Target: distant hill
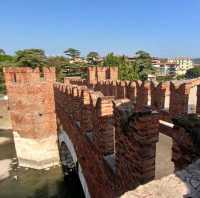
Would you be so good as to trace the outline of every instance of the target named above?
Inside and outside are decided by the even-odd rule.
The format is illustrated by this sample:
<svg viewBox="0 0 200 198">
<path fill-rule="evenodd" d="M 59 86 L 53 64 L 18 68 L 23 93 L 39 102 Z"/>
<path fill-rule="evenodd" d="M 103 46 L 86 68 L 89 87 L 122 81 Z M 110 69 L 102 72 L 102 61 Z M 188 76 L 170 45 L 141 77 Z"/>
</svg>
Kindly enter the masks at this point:
<svg viewBox="0 0 200 198">
<path fill-rule="evenodd" d="M 200 66 L 200 58 L 196 58 L 194 59 L 193 60 L 194 65 L 195 64 L 199 64 Z"/>
</svg>

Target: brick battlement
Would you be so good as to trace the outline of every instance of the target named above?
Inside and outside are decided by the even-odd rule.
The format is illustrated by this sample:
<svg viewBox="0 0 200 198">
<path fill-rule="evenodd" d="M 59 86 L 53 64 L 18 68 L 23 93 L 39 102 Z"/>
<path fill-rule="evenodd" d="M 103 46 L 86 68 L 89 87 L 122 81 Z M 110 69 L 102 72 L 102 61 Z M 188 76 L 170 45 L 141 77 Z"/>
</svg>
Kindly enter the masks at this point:
<svg viewBox="0 0 200 198">
<path fill-rule="evenodd" d="M 113 96 L 117 99 L 122 99 L 127 98 L 136 104 L 137 110 L 142 109 L 146 106 L 150 106 L 151 108 L 159 111 L 163 109 L 168 111 L 172 117 L 183 114 L 192 113 L 200 113 L 200 98 L 196 96 L 200 95 L 200 78 L 190 80 L 182 81 L 176 81 L 160 83 L 152 82 L 130 81 L 123 81 L 115 80 L 117 81 L 107 80 L 103 80 L 91 85 L 90 83 L 85 80 L 81 80 L 75 81 L 77 80 L 69 81 L 74 85 L 83 85 L 88 87 L 93 90 L 102 92 L 106 96 Z M 198 90 L 194 90 L 195 87 Z"/>
<path fill-rule="evenodd" d="M 96 155 L 100 161 L 93 167 L 98 172 L 104 172 L 104 177 L 96 179 L 92 177 L 88 177 L 88 183 L 92 186 L 98 185 L 95 182 L 103 183 L 108 182 L 106 188 L 110 191 L 110 195 L 114 191 L 110 189 L 115 189 L 114 194 L 119 195 L 120 193 L 132 188 L 136 185 L 152 179 L 155 173 L 155 163 L 153 157 L 155 157 L 155 145 L 158 140 L 158 127 L 154 127 L 158 124 L 158 115 L 153 115 L 151 111 L 146 115 L 146 113 L 142 113 L 134 116 L 134 107 L 129 99 L 116 99 L 112 96 L 104 96 L 101 92 L 97 92 L 88 88 L 85 86 L 81 86 L 69 84 L 56 83 L 54 84 L 56 107 L 57 114 L 63 126 L 77 146 L 77 153 L 83 156 L 86 149 L 92 147 L 93 152 L 89 154 L 92 156 Z M 78 143 L 75 134 L 75 130 L 79 130 L 79 135 L 87 142 Z M 87 176 L 87 167 L 89 162 L 80 160 L 80 162 L 86 172 L 83 174 Z M 69 129 L 64 120 L 67 116 L 69 121 L 76 129 Z M 143 126 L 148 122 L 149 127 L 144 134 Z M 150 163 L 151 169 L 144 169 L 141 165 L 145 166 Z M 132 173 L 128 173 L 124 166 L 128 166 Z M 129 153 L 124 154 L 124 149 L 126 146 Z M 132 125 L 137 125 L 137 130 L 133 130 Z M 114 160 L 115 164 L 109 164 L 110 160 Z M 140 156 L 140 152 L 147 153 L 143 156 Z M 152 152 L 147 151 L 150 147 Z M 83 145 L 84 150 L 80 149 Z M 123 179 L 127 176 L 126 181 Z M 80 122 L 80 126 L 76 124 Z M 107 165 L 107 169 L 103 167 Z M 102 194 L 98 196 L 102 197 Z"/>
<path fill-rule="evenodd" d="M 170 121 L 173 117 L 185 115 L 189 114 L 188 106 L 192 105 L 196 106 L 196 111 L 198 114 L 199 104 L 199 99 L 191 100 L 199 95 L 199 91 L 200 79 L 194 79 L 189 81 L 157 83 L 152 82 L 108 80 L 100 81 L 92 85 L 84 80 L 75 80 L 73 79 L 64 84 L 60 83 L 54 84 L 57 115 L 62 121 L 64 127 L 77 146 L 80 144 L 77 142 L 74 129 L 86 142 L 77 147 L 77 152 L 83 157 L 85 151 L 92 148 L 93 152 L 89 152 L 91 156 L 98 156 L 98 163 L 93 167 L 99 174 L 103 172 L 104 177 L 98 178 L 90 176 L 87 179 L 88 184 L 92 186 L 97 186 L 102 190 L 98 197 L 104 197 L 103 192 L 107 191 L 112 195 L 114 189 L 114 197 L 118 196 L 124 192 L 132 189 L 139 184 L 147 182 L 151 180 L 155 177 L 155 164 L 156 144 L 158 140 L 159 128 L 162 132 L 159 122 L 160 119 Z M 172 135 L 174 144 L 172 148 L 173 154 L 173 161 L 177 170 L 189 164 L 193 160 L 187 152 L 188 160 L 183 163 L 178 162 L 181 157 L 185 159 L 184 149 L 179 151 L 180 143 L 177 143 L 178 136 Z M 90 163 L 89 156 L 87 160 L 80 161 L 87 176 L 88 163 Z M 69 128 L 63 123 L 65 122 L 64 115 L 69 117 L 69 121 L 76 129 Z M 168 134 L 180 134 L 184 135 L 178 128 L 170 128 L 171 132 Z M 190 139 L 185 138 L 181 144 L 187 143 Z M 194 87 L 197 87 L 196 92 L 192 92 Z M 108 183 L 102 187 L 101 183 Z M 91 194 L 97 196 L 95 193 L 93 194 L 91 189 Z M 187 134 L 183 137 L 188 137 Z M 84 147 L 84 150 L 80 149 Z"/>
<path fill-rule="evenodd" d="M 39 68 L 37 68 L 33 69 L 28 67 L 26 67 L 10 68 L 12 67 L 8 68 L 4 68 L 4 72 L 5 80 L 7 84 L 18 84 L 27 83 L 32 84 L 43 81 L 52 81 L 52 82 L 56 80 L 55 72 L 55 68 L 45 68 L 44 67 L 43 72 L 40 72 Z M 43 77 L 43 78 L 40 77 L 44 76 Z"/>
<path fill-rule="evenodd" d="M 22 151 L 27 147 L 19 148 L 24 144 L 30 147 L 30 150 L 35 152 L 35 147 L 31 140 L 37 141 L 37 147 L 45 139 L 57 134 L 64 134 L 68 137 L 64 140 L 67 142 L 72 156 L 63 162 L 67 166 L 66 161 L 73 159 L 73 163 L 77 163 L 78 171 L 83 175 L 82 181 L 89 191 L 90 197 L 101 198 L 107 197 L 110 198 L 118 197 L 123 193 L 134 188 L 139 185 L 154 179 L 155 175 L 155 166 L 156 144 L 158 142 L 159 132 L 169 135 L 173 140 L 172 155 L 175 168 L 179 169 L 184 167 L 193 161 L 197 157 L 192 138 L 183 127 L 177 126 L 178 124 L 166 123 L 165 121 L 172 122 L 173 118 L 178 116 L 183 117 L 192 113 L 200 114 L 200 78 L 187 81 L 170 82 L 162 83 L 135 81 L 121 81 L 117 80 L 118 71 L 117 68 L 99 67 L 89 67 L 88 72 L 89 76 L 87 80 L 72 78 L 65 78 L 64 83 L 54 82 L 55 74 L 53 69 L 44 69 L 44 81 L 40 79 L 39 69 L 17 68 L 16 70 L 11 68 L 4 70 L 9 99 L 9 103 L 13 127 L 20 137 L 15 137 L 19 160 L 23 165 L 26 156 L 33 156 L 28 152 L 25 156 Z M 46 150 L 49 146 L 46 142 L 44 145 L 44 157 L 51 156 Z M 183 137 L 180 141 L 179 135 Z M 60 145 L 65 142 L 59 142 Z M 186 150 L 184 144 L 188 147 Z M 36 151 L 35 157 L 37 162 Z M 195 158 L 191 157 L 195 154 Z"/>
</svg>

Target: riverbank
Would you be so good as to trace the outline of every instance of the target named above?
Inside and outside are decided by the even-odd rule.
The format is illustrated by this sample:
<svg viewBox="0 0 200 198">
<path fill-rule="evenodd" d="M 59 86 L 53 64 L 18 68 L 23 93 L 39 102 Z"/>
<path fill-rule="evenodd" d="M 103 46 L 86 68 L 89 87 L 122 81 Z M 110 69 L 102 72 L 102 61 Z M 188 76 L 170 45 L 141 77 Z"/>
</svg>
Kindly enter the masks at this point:
<svg viewBox="0 0 200 198">
<path fill-rule="evenodd" d="M 0 143 L 0 197 L 5 198 L 63 198 L 67 198 L 82 197 L 79 181 L 75 177 L 72 179 L 68 178 L 68 180 L 64 181 L 62 170 L 61 166 L 56 166 L 49 169 L 43 170 L 35 170 L 27 168 L 18 167 L 17 162 L 13 139 L 12 138 L 12 132 L 9 130 L 0 130 L 0 139 L 4 139 L 7 141 Z"/>
<path fill-rule="evenodd" d="M 64 180 L 63 174 L 61 166 L 56 166 L 49 169 L 43 170 L 35 170 L 27 168 L 18 167 L 15 149 L 11 127 L 11 123 L 10 118 L 8 111 L 7 100 L 0 99 L 0 197 L 3 198 L 66 198 L 83 197 L 82 192 L 79 181 L 76 176 L 72 178 L 67 178 Z"/>
<path fill-rule="evenodd" d="M 7 96 L 0 96 L 0 129 L 8 130 L 12 129 L 11 121 L 10 116 L 8 110 L 8 101 L 6 97 Z"/>
</svg>

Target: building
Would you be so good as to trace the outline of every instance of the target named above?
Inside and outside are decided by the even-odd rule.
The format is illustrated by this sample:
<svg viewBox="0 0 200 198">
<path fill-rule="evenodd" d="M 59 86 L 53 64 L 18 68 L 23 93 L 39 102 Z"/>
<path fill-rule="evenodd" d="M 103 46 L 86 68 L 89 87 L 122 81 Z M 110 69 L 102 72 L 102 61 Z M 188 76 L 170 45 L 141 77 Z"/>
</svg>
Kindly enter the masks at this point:
<svg viewBox="0 0 200 198">
<path fill-rule="evenodd" d="M 176 74 L 179 75 L 185 75 L 187 70 L 193 68 L 193 62 L 191 58 L 185 57 L 177 57 L 173 59 L 168 59 L 169 64 L 170 63 L 174 63 L 174 62 L 178 65 L 176 69 Z"/>
<path fill-rule="evenodd" d="M 161 63 L 159 66 L 159 70 L 158 71 L 160 72 L 158 72 L 160 76 L 175 76 L 176 74 L 176 70 L 178 66 L 176 63 L 172 62 L 173 63 L 166 62 L 165 63 Z"/>
<path fill-rule="evenodd" d="M 71 59 L 69 62 L 70 64 L 83 63 L 88 63 L 88 61 L 83 57 L 76 57 L 75 59 Z"/>
</svg>

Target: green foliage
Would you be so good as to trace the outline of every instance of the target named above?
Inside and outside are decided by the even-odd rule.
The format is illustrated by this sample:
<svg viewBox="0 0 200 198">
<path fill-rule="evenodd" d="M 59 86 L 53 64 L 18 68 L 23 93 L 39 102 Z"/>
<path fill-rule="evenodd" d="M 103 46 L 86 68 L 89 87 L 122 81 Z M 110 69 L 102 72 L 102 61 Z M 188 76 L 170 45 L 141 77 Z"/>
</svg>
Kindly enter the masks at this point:
<svg viewBox="0 0 200 198">
<path fill-rule="evenodd" d="M 0 48 L 0 55 L 5 55 L 5 51 L 4 50 Z"/>
<path fill-rule="evenodd" d="M 134 70 L 134 65 L 129 62 L 127 57 L 125 56 L 117 56 L 113 54 L 115 53 L 109 53 L 105 58 L 103 64 L 103 66 L 107 66 L 111 67 L 114 66 L 119 68 L 119 78 L 122 80 L 132 80 L 136 78 Z"/>
<path fill-rule="evenodd" d="M 87 58 L 88 62 L 94 65 L 96 65 L 99 61 L 98 62 L 99 58 L 99 54 L 96 52 L 90 52 L 87 56 Z"/>
<path fill-rule="evenodd" d="M 28 67 L 35 68 L 37 67 L 42 68 L 47 62 L 47 58 L 44 51 L 40 49 L 23 49 L 25 50 L 20 50 L 16 52 L 15 62 L 17 66 L 22 67 Z"/>
<path fill-rule="evenodd" d="M 68 49 L 64 51 L 65 55 L 69 56 L 72 60 L 76 60 L 75 59 L 80 57 L 80 51 L 76 49 L 72 48 L 68 48 Z"/>
<path fill-rule="evenodd" d="M 50 67 L 55 67 L 56 69 L 56 76 L 58 81 L 63 81 L 63 80 L 65 76 L 64 77 L 64 72 L 63 72 L 65 68 L 66 65 L 69 64 L 69 60 L 63 56 L 50 56 L 52 57 L 48 57 L 47 61 L 47 65 Z"/>
<path fill-rule="evenodd" d="M 120 66 L 121 62 L 120 56 L 115 56 L 114 53 L 109 53 L 105 58 L 103 64 L 103 66 L 116 67 Z"/>
<path fill-rule="evenodd" d="M 185 75 L 179 75 L 175 78 L 178 80 L 180 80 L 185 79 Z"/>
<path fill-rule="evenodd" d="M 200 77 L 200 67 L 196 67 L 192 68 L 188 70 L 187 71 L 185 75 L 186 78 L 189 79 L 196 78 Z"/>
<path fill-rule="evenodd" d="M 13 66 L 13 60 L 14 60 L 13 56 L 7 55 L 3 49 L 0 49 L 0 94 L 4 94 L 5 92 L 5 86 L 3 72 L 3 67 L 9 66 Z"/>
<path fill-rule="evenodd" d="M 158 82 L 162 82 L 174 80 L 173 76 L 157 76 L 156 79 Z"/>
<path fill-rule="evenodd" d="M 149 53 L 148 53 L 144 51 L 140 51 L 136 52 L 136 58 L 135 62 L 136 66 L 135 65 L 136 69 L 136 73 L 138 73 L 140 81 L 141 80 L 147 80 L 148 76 L 148 74 L 151 74 L 155 72 L 155 71 L 152 65 L 152 59 Z"/>
<path fill-rule="evenodd" d="M 103 64 L 105 66 L 115 66 L 119 67 L 119 75 L 121 80 L 147 80 L 148 76 L 148 74 L 151 74 L 155 72 L 152 65 L 152 60 L 150 55 L 149 54 L 149 53 L 143 51 L 139 51 L 136 53 L 136 57 L 134 61 L 133 62 L 129 61 L 127 57 L 125 56 L 116 56 L 112 53 L 109 53 L 105 58 Z"/>
<path fill-rule="evenodd" d="M 0 64 L 11 63 L 13 62 L 14 58 L 13 56 L 8 55 L 4 54 L 0 54 Z"/>
</svg>

